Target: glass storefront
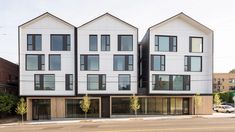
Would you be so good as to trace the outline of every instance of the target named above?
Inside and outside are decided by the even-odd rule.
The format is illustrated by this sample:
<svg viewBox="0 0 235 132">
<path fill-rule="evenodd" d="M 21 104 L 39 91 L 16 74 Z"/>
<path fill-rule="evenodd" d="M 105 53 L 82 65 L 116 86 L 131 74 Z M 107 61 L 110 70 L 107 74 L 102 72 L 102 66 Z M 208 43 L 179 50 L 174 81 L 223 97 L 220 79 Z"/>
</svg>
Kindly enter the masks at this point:
<svg viewBox="0 0 235 132">
<path fill-rule="evenodd" d="M 80 103 L 81 99 L 66 99 L 65 102 L 65 117 L 68 118 L 84 118 L 85 114 L 80 107 Z M 90 118 L 98 118 L 99 116 L 99 100 L 97 99 L 91 99 L 90 109 L 89 110 L 87 114 L 87 117 Z"/>
<path fill-rule="evenodd" d="M 140 109 L 138 111 L 138 115 L 176 115 L 189 114 L 189 98 L 175 97 L 140 97 L 139 100 L 140 105 Z M 130 98 L 128 97 L 113 97 L 112 100 L 112 115 L 133 115 L 134 113 L 134 112 L 130 110 Z"/>
<path fill-rule="evenodd" d="M 51 103 L 50 99 L 32 99 L 32 119 L 35 120 L 47 120 L 51 118 Z"/>
</svg>

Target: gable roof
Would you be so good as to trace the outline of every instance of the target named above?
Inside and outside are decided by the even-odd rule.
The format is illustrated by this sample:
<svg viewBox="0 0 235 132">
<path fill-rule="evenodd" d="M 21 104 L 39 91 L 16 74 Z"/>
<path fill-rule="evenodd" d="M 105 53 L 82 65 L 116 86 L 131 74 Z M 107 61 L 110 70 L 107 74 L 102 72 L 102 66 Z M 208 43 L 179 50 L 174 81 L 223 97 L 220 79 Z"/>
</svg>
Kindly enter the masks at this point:
<svg viewBox="0 0 235 132">
<path fill-rule="evenodd" d="M 172 20 L 178 18 L 180 18 L 186 21 L 192 25 L 193 24 L 200 27 L 202 30 L 205 30 L 209 32 L 213 32 L 213 30 L 212 30 L 199 22 L 195 20 L 189 16 L 185 14 L 182 12 L 180 13 L 175 15 L 165 20 L 154 25 L 149 28 L 149 29 L 159 26 Z"/>
<path fill-rule="evenodd" d="M 138 28 L 124 21 L 119 18 L 108 13 L 106 13 L 102 15 L 97 17 L 96 18 L 89 21 L 85 23 L 78 27 L 79 28 L 84 26 L 90 23 L 103 17 L 107 15 L 110 16 L 115 19 L 123 23 L 124 23 L 129 26 L 133 28 L 138 29 Z"/>
<path fill-rule="evenodd" d="M 38 19 L 39 19 L 47 15 L 48 15 L 58 20 L 71 26 L 75 27 L 75 26 L 58 17 L 48 12 L 46 12 L 42 14 L 37 17 L 30 20 L 20 25 L 19 27 L 21 27 L 30 23 L 37 20 Z"/>
</svg>

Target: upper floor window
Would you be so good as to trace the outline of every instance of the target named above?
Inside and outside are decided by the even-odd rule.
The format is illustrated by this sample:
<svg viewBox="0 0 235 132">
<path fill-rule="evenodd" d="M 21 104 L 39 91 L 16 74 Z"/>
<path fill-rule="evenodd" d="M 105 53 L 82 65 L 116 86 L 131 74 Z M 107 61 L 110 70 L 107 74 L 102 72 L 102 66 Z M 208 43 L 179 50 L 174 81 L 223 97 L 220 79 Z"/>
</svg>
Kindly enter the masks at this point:
<svg viewBox="0 0 235 132">
<path fill-rule="evenodd" d="M 66 34 L 52 34 L 51 37 L 51 51 L 70 51 L 71 46 L 70 41 L 70 35 Z"/>
<path fill-rule="evenodd" d="M 61 55 L 59 54 L 50 54 L 49 57 L 49 70 L 61 70 Z"/>
<path fill-rule="evenodd" d="M 119 74 L 118 79 L 118 84 L 119 90 L 130 90 L 131 85 L 130 81 L 131 83 L 131 76 L 128 74 Z"/>
<path fill-rule="evenodd" d="M 151 58 L 151 70 L 158 71 L 164 71 L 165 69 L 165 55 L 152 55 Z"/>
<path fill-rule="evenodd" d="M 51 74 L 35 74 L 34 79 L 34 87 L 35 85 L 34 89 L 37 90 L 55 90 L 55 75 Z"/>
<path fill-rule="evenodd" d="M 87 90 L 106 90 L 106 75 L 102 74 L 97 74 L 93 75 L 87 75 Z"/>
<path fill-rule="evenodd" d="M 97 47 L 98 49 L 97 42 L 97 35 L 89 35 L 89 51 L 97 51 L 98 50 Z"/>
<path fill-rule="evenodd" d="M 200 72 L 202 71 L 202 57 L 200 56 L 185 56 L 185 60 L 184 58 L 185 62 L 185 71 Z"/>
<path fill-rule="evenodd" d="M 133 69 L 133 55 L 114 55 L 114 70 L 117 71 L 132 71 Z"/>
<path fill-rule="evenodd" d="M 45 70 L 45 59 L 44 55 L 40 54 L 37 55 L 35 54 L 30 55 L 32 54 L 28 55 L 30 54 L 26 55 L 26 70 Z"/>
<path fill-rule="evenodd" d="M 133 35 L 118 35 L 118 51 L 133 51 Z"/>
<path fill-rule="evenodd" d="M 155 38 L 155 51 L 171 52 L 177 52 L 177 37 L 175 36 L 168 36 L 156 35 Z"/>
<path fill-rule="evenodd" d="M 152 75 L 152 90 L 164 90 L 185 91 L 190 90 L 190 76 L 188 75 Z"/>
<path fill-rule="evenodd" d="M 190 52 L 195 52 L 198 53 L 196 52 L 200 53 L 203 52 L 203 38 L 201 37 L 190 37 L 190 45 L 189 46 Z"/>
<path fill-rule="evenodd" d="M 88 70 L 99 70 L 99 55 L 81 55 L 80 58 L 80 69 L 81 71 Z"/>
<path fill-rule="evenodd" d="M 65 74 L 65 89 L 68 90 L 73 90 L 73 75 L 71 74 Z"/>
<path fill-rule="evenodd" d="M 110 35 L 101 35 L 101 51 L 110 51 Z"/>
<path fill-rule="evenodd" d="M 30 51 L 41 51 L 42 47 L 41 41 L 42 43 L 41 38 L 41 34 L 28 34 L 27 37 L 27 50 Z"/>
</svg>

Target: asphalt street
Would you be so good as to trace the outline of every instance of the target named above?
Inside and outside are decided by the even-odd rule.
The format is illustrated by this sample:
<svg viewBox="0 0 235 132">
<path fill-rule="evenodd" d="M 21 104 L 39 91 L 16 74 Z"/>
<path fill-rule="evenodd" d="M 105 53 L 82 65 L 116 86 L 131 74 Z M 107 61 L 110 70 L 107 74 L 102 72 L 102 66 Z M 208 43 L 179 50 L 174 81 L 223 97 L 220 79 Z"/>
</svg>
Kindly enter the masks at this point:
<svg viewBox="0 0 235 132">
<path fill-rule="evenodd" d="M 205 118 L 191 118 L 189 119 L 176 119 L 154 120 L 147 120 L 135 119 L 127 121 L 113 121 L 85 122 L 74 123 L 58 124 L 31 125 L 22 125 L 4 126 L 0 126 L 0 132 L 234 132 L 235 130 L 235 118 L 209 118 L 211 119 Z"/>
</svg>

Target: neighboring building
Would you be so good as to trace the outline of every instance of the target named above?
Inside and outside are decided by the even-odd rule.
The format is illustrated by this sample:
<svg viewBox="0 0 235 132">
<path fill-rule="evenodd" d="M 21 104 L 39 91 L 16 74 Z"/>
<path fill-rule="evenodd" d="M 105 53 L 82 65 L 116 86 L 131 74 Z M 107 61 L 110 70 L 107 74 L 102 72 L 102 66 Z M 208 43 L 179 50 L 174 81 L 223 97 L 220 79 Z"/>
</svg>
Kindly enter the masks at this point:
<svg viewBox="0 0 235 132">
<path fill-rule="evenodd" d="M 214 73 L 213 76 L 214 77 L 213 84 L 213 92 L 221 92 L 234 91 L 235 89 L 235 73 Z"/>
<path fill-rule="evenodd" d="M 140 91 L 152 97 L 155 102 L 152 107 L 156 106 L 155 111 L 160 111 L 161 114 L 194 114 L 194 103 L 193 96 L 198 92 L 202 97 L 202 105 L 197 113 L 202 114 L 212 114 L 212 84 L 213 62 L 213 31 L 191 18 L 183 13 L 181 13 L 172 17 L 149 28 L 142 41 L 141 40 L 140 51 L 142 51 L 142 55 L 140 55 L 140 67 L 143 67 L 140 73 Z"/>
<path fill-rule="evenodd" d="M 108 13 L 106 13 L 88 22 L 77 28 L 61 19 L 49 13 L 44 13 L 38 17 L 19 26 L 19 52 L 20 74 L 20 95 L 27 97 L 27 120 L 49 119 L 62 118 L 76 118 L 84 116 L 79 103 L 83 96 L 87 93 L 91 98 L 91 107 L 88 113 L 88 117 L 113 117 L 133 114 L 129 107 L 130 98 L 133 94 L 137 94 L 140 98 L 141 107 L 137 114 L 145 115 L 168 114 L 193 114 L 193 95 L 198 92 L 203 96 L 203 106 L 199 113 L 202 114 L 210 114 L 212 103 L 212 83 L 213 31 L 204 26 L 182 13 L 150 28 L 139 46 L 138 45 L 138 29 L 135 27 Z M 160 43 L 156 44 L 154 37 L 158 39 Z M 151 65 L 151 59 L 157 62 Z M 154 84 L 151 79 L 155 78 Z M 187 63 L 183 62 L 187 59 Z"/>
<path fill-rule="evenodd" d="M 18 83 L 19 69 L 18 65 L 11 62 L 0 57 L 0 94 L 4 94 L 6 93 L 16 95 L 18 96 L 18 88 L 19 90 Z"/>
</svg>

